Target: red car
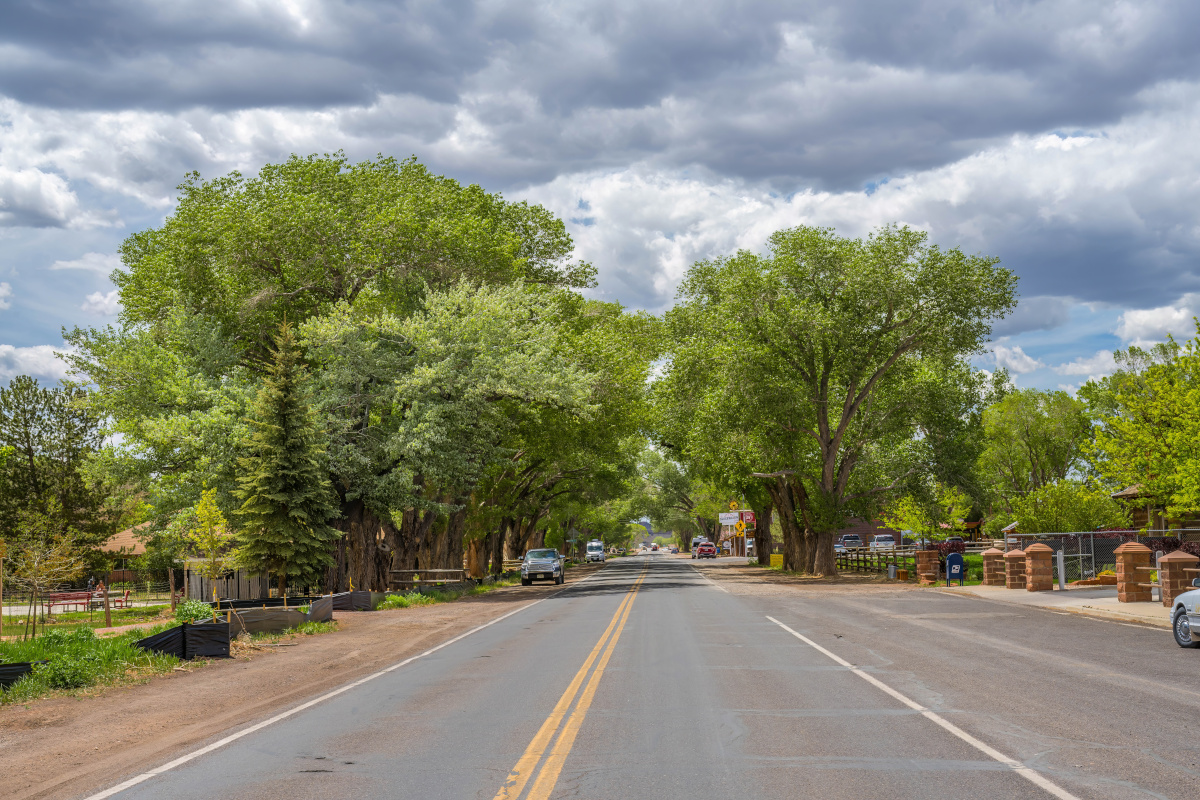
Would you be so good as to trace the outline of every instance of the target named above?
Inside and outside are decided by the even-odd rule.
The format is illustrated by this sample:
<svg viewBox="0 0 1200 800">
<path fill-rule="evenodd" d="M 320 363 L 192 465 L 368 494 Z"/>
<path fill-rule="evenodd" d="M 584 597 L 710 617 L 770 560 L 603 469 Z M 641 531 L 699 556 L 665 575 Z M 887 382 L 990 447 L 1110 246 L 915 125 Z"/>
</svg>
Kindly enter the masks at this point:
<svg viewBox="0 0 1200 800">
<path fill-rule="evenodd" d="M 717 549 L 714 543 L 708 542 L 703 542 L 697 547 L 696 556 L 697 559 L 704 558 L 711 558 L 715 559 L 717 556 Z"/>
</svg>

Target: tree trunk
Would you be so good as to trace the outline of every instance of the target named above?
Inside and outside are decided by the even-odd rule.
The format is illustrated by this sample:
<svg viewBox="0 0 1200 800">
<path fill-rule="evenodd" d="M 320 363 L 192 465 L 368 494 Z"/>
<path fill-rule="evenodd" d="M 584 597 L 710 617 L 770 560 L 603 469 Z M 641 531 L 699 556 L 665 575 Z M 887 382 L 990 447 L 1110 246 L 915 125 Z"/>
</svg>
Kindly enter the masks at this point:
<svg viewBox="0 0 1200 800">
<path fill-rule="evenodd" d="M 485 577 L 487 562 L 487 537 L 470 540 L 466 546 L 466 568 L 470 577 L 478 581 Z"/>
<path fill-rule="evenodd" d="M 381 544 L 392 544 L 384 540 L 396 537 L 388 535 L 395 526 L 385 523 L 369 509 L 360 498 L 343 503 L 341 517 L 335 521 L 337 529 L 345 532 L 346 550 L 346 571 L 349 584 L 358 590 L 386 591 L 391 558 L 390 547 L 381 547 Z"/>
<path fill-rule="evenodd" d="M 171 610 L 173 614 L 176 608 L 175 585 L 175 577 L 173 568 L 168 569 L 168 579 L 170 598 Z"/>
<path fill-rule="evenodd" d="M 837 577 L 836 561 L 833 547 L 835 532 L 831 530 L 817 531 L 813 555 L 814 564 L 811 572 L 816 575 L 826 577 Z"/>
<path fill-rule="evenodd" d="M 446 534 L 444 538 L 445 546 L 442 565 L 442 569 L 458 569 L 462 567 L 464 558 L 464 540 L 467 514 L 465 498 L 457 504 L 461 506 L 459 510 L 452 513 L 447 521 Z"/>
<path fill-rule="evenodd" d="M 768 503 L 759 513 L 756 520 L 755 539 L 755 549 L 759 566 L 770 566 L 770 556 L 773 550 L 773 543 L 771 529 L 772 522 L 773 506 Z"/>
</svg>

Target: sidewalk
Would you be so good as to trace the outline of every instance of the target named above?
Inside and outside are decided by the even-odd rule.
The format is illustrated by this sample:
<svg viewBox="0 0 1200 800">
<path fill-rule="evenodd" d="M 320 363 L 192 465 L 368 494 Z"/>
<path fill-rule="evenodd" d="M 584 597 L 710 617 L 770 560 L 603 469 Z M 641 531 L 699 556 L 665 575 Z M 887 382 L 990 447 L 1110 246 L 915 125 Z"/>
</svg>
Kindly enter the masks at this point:
<svg viewBox="0 0 1200 800">
<path fill-rule="evenodd" d="M 1079 587 L 1061 591 L 1056 587 L 1052 592 L 1033 592 L 983 585 L 968 587 L 939 587 L 938 591 L 954 594 L 965 594 L 1005 603 L 1042 608 L 1055 611 L 1081 614 L 1109 620 L 1127 622 L 1171 629 L 1170 608 L 1162 606 L 1160 602 L 1118 603 L 1116 587 Z"/>
</svg>

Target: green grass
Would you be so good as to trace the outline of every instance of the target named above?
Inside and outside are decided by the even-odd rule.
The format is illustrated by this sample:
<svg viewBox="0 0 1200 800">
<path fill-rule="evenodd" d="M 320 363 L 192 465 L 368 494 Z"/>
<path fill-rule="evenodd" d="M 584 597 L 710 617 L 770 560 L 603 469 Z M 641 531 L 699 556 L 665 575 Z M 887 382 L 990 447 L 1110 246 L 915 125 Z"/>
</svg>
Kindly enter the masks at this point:
<svg viewBox="0 0 1200 800">
<path fill-rule="evenodd" d="M 277 632 L 268 632 L 254 633 L 249 636 L 250 642 L 256 644 L 275 643 L 301 635 L 318 635 L 338 631 L 338 626 L 336 621 L 323 622 L 309 621 L 302 623 L 296 627 Z"/>
<path fill-rule="evenodd" d="M 470 589 L 434 590 L 424 593 L 420 593 L 415 591 L 402 594 L 390 594 L 376 606 L 374 610 L 385 610 L 418 606 L 430 605 L 438 603 L 451 602 L 465 596 L 478 596 L 497 589 L 517 585 L 520 578 L 506 578 L 487 584 L 477 585 Z"/>
<path fill-rule="evenodd" d="M 7 641 L 0 644 L 0 662 L 11 663 L 48 659 L 49 663 L 35 666 L 34 671 L 0 694 L 0 704 L 22 703 L 57 692 L 75 694 L 92 687 L 128 682 L 174 669 L 181 662 L 173 656 L 146 652 L 134 646 L 135 641 L 170 627 L 174 623 L 165 623 L 149 629 L 140 629 L 116 636 L 97 638 L 89 627 L 78 627 L 72 630 L 52 629 L 42 636 L 24 641 Z"/>
<path fill-rule="evenodd" d="M 59 613 L 52 616 L 48 622 L 38 621 L 39 635 L 44 627 L 47 632 L 58 630 L 70 631 L 80 628 L 106 628 L 103 609 L 90 612 L 83 611 Z M 151 606 L 115 609 L 109 609 L 113 627 L 158 620 L 170 605 Z M 4 622 L 5 637 L 20 635 L 25 632 L 27 616 L 6 616 Z"/>
</svg>

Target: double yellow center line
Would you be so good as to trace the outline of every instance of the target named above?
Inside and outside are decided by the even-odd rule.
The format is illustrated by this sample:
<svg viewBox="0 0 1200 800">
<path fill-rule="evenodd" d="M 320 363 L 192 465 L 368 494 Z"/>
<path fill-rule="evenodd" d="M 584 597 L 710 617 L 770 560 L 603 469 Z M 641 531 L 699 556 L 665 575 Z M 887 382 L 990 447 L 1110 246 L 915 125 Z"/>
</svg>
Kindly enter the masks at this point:
<svg viewBox="0 0 1200 800">
<path fill-rule="evenodd" d="M 628 618 L 635 596 L 646 575 L 645 567 L 624 597 L 608 626 L 527 748 L 510 773 L 505 784 L 495 796 L 495 800 L 515 800 L 520 797 L 531 780 L 536 776 L 525 800 L 547 800 L 553 790 L 563 766 L 594 697 L 602 676 Z M 568 718 L 567 713 L 573 703 L 575 707 Z"/>
</svg>

